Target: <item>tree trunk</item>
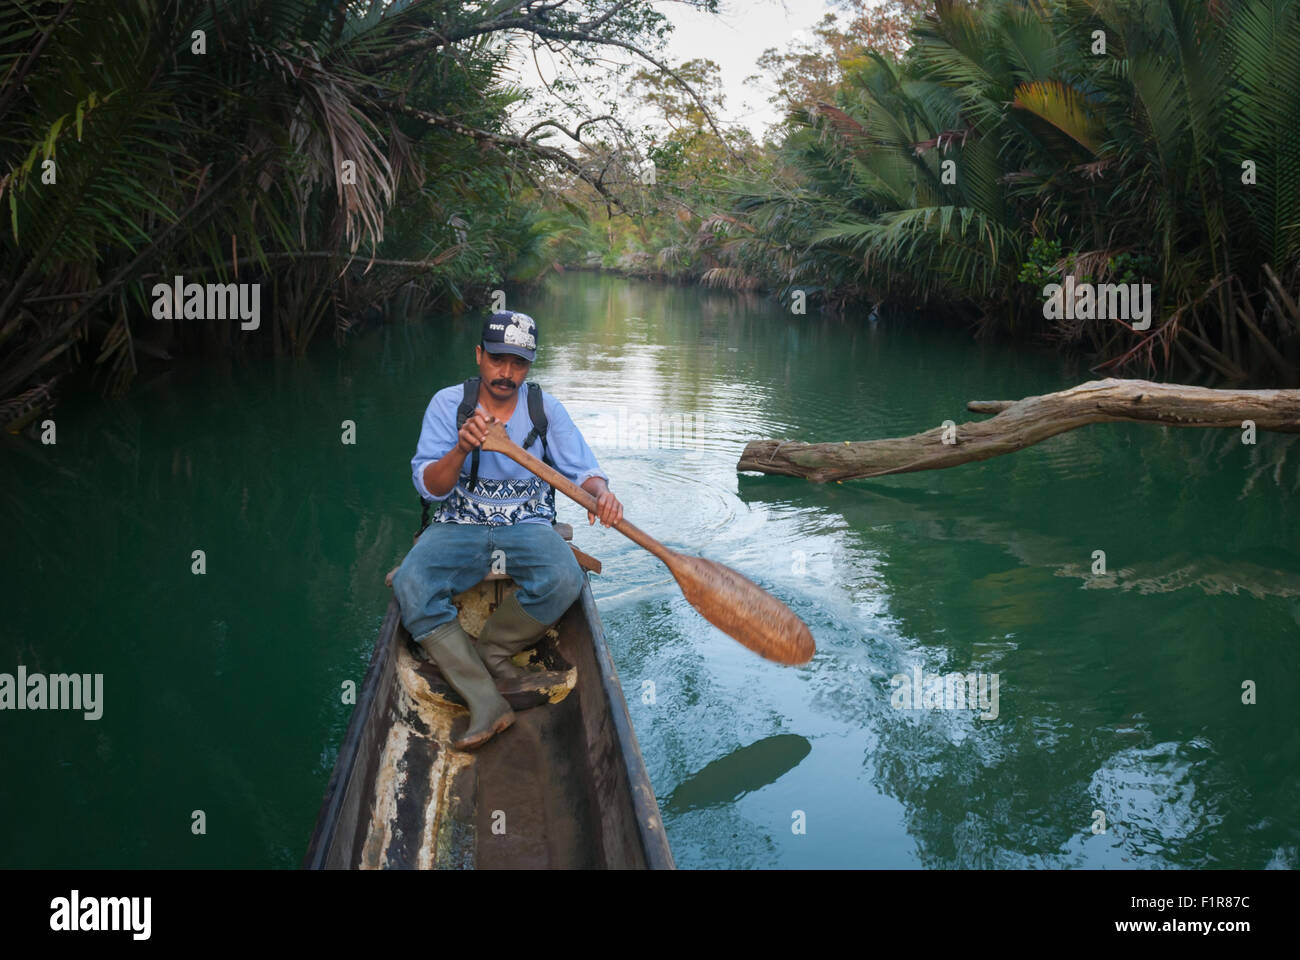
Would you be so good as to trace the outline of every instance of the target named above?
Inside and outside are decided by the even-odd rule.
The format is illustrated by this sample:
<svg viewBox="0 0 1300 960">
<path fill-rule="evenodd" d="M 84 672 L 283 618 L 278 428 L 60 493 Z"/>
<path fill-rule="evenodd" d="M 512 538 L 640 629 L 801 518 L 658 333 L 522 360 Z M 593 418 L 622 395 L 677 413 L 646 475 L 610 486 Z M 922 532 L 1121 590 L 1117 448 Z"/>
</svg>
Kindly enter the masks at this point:
<svg viewBox="0 0 1300 960">
<path fill-rule="evenodd" d="M 1088 382 L 1064 391 L 1012 401 L 970 401 L 967 406 L 973 412 L 998 414 L 988 421 L 936 427 L 911 437 L 826 443 L 764 440 L 747 443 L 736 470 L 797 476 L 820 482 L 851 479 L 950 467 L 1018 451 L 1055 435 L 1094 422 L 1140 422 L 1182 427 L 1220 427 L 1242 429 L 1244 421 L 1252 421 L 1258 430 L 1300 433 L 1300 389 L 1232 390 L 1134 380 L 1108 379 Z"/>
</svg>

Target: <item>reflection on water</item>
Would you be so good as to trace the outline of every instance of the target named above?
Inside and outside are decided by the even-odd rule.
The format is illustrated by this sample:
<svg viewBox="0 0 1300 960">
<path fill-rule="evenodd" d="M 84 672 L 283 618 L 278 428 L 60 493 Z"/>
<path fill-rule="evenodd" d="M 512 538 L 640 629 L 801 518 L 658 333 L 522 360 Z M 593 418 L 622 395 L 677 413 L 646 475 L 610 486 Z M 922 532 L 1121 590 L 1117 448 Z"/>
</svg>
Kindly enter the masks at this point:
<svg viewBox="0 0 1300 960">
<path fill-rule="evenodd" d="M 1295 867 L 1299 845 L 1300 742 L 1291 705 L 1300 699 L 1299 439 L 1265 432 L 1249 447 L 1234 432 L 1097 424 L 1016 454 L 956 469 L 829 485 L 735 473 L 743 444 L 758 437 L 826 441 L 900 436 L 966 418 L 967 399 L 1013 399 L 1089 380 L 1087 371 L 1050 357 L 918 328 L 789 313 L 756 298 L 578 274 L 511 300 L 538 320 L 541 351 L 529 377 L 561 399 L 589 440 L 632 521 L 672 547 L 731 565 L 785 601 L 812 627 L 819 655 L 798 669 L 768 664 L 702 620 L 658 560 L 557 497 L 578 546 L 604 563 L 592 586 L 679 866 L 1098 867 Z M 2 475 L 0 579 L 7 587 L 0 668 L 105 673 L 105 716 L 95 723 L 33 712 L 5 716 L 0 739 L 8 767 L 40 790 L 0 792 L 0 822 L 11 824 L 0 865 L 295 866 L 305 846 L 349 713 L 339 688 L 361 679 L 388 597 L 382 578 L 407 550 L 419 516 L 408 465 L 430 394 L 471 374 L 479 320 L 466 314 L 375 328 L 340 349 L 324 343 L 307 358 L 171 369 L 121 401 L 68 394 L 60 406 L 56 449 L 3 437 Z M 996 722 L 957 710 L 894 710 L 889 677 L 911 670 L 998 673 L 1002 684 Z M 195 844 L 185 815 L 198 806 L 225 829 L 221 843 Z M 357 423 L 357 445 L 338 443 L 343 419 Z M 189 572 L 195 548 L 207 551 L 207 575 Z M 1244 681 L 1258 684 L 1257 704 L 1242 703 Z"/>
<path fill-rule="evenodd" d="M 676 815 L 698 809 L 733 803 L 745 795 L 767 786 L 797 766 L 812 749 L 808 739 L 795 734 L 781 734 L 759 740 L 713 761 L 679 784 L 661 804 L 662 810 L 666 815 Z"/>
<path fill-rule="evenodd" d="M 1296 829 L 1282 796 L 1296 788 L 1300 743 L 1266 764 L 1252 730 L 1281 720 L 1296 686 L 1292 638 L 1300 618 L 1296 509 L 1289 495 L 1300 480 L 1295 438 L 1276 434 L 1252 448 L 1234 434 L 1121 425 L 1094 425 L 1009 457 L 951 471 L 831 485 L 734 472 L 746 440 L 771 437 L 818 441 L 903 435 L 965 418 L 969 398 L 1015 398 L 1062 388 L 1090 377 L 1052 358 L 915 331 L 820 317 L 795 318 L 761 302 L 744 303 L 688 289 L 582 278 L 594 315 L 564 357 L 600 371 L 550 384 L 587 423 L 620 415 L 706 424 L 680 449 L 646 443 L 633 431 L 597 452 L 636 522 L 674 546 L 729 563 L 782 598 L 811 625 L 820 649 L 814 663 L 791 671 L 763 663 L 697 618 L 657 561 L 605 531 L 590 533 L 607 568 L 596 589 L 678 860 L 685 865 L 1096 866 L 1204 864 L 1263 866 L 1296 847 Z M 1194 765 L 1170 765 L 1144 752 L 1138 766 L 1178 797 L 1186 780 L 1202 791 L 1237 785 L 1228 804 L 1170 806 L 1167 842 L 1156 852 L 1141 840 L 1143 818 L 1160 815 L 1107 788 L 1115 758 L 1172 744 L 1196 753 L 1212 746 Z M 1000 719 L 988 724 L 967 713 L 895 711 L 888 677 L 916 665 L 932 672 L 996 671 L 1003 681 Z M 793 735 L 812 745 L 794 768 L 756 789 L 716 757 L 732 758 L 735 745 Z M 1240 678 L 1270 673 L 1285 688 L 1271 705 L 1241 705 Z M 538 310 L 557 309 L 572 296 L 570 278 L 553 285 Z M 1106 833 L 1093 833 L 1093 810 L 1110 808 Z M 645 679 L 656 683 L 653 704 L 634 695 Z M 806 813 L 807 834 L 790 830 L 795 810 Z M 635 340 L 620 334 L 628 316 L 637 318 Z"/>
</svg>

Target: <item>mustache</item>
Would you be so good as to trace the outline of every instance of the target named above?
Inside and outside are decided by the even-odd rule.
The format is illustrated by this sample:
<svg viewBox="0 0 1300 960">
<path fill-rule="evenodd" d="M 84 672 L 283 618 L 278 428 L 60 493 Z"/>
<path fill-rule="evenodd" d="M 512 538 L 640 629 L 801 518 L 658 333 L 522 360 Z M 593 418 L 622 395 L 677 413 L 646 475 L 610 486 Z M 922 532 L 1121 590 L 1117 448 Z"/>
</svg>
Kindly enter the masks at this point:
<svg viewBox="0 0 1300 960">
<path fill-rule="evenodd" d="M 492 382 L 492 385 L 514 389 L 516 384 L 511 380 L 498 380 Z"/>
</svg>

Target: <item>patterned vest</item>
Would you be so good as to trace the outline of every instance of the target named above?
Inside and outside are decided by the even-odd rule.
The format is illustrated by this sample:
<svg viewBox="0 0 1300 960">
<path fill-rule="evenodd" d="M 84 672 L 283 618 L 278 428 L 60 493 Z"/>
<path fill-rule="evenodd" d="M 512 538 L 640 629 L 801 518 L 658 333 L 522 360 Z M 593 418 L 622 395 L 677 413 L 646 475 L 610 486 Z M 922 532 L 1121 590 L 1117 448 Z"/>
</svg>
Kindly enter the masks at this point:
<svg viewBox="0 0 1300 960">
<path fill-rule="evenodd" d="M 467 474 L 462 474 L 449 496 L 441 502 L 434 518 L 437 522 L 445 522 L 507 525 L 534 519 L 553 523 L 556 517 L 553 488 L 539 477 L 505 480 L 478 477 L 473 492 L 466 493 L 460 480 L 469 478 Z"/>
</svg>

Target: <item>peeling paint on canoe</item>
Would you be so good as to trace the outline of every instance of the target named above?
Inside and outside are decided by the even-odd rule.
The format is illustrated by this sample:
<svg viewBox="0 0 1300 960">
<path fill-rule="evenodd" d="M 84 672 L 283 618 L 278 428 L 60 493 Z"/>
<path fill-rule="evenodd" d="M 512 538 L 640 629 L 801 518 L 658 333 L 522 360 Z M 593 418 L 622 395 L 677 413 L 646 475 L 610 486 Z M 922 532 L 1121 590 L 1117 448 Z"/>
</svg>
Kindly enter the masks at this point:
<svg viewBox="0 0 1300 960">
<path fill-rule="evenodd" d="M 409 729 L 397 723 L 390 729 L 376 776 L 374 807 L 359 866 L 363 869 L 380 869 L 383 865 L 383 857 L 391 839 L 389 826 L 396 818 L 397 798 L 403 779 L 400 761 L 405 754 Z"/>
<path fill-rule="evenodd" d="M 432 869 L 439 860 L 452 857 L 455 851 L 443 850 L 439 857 L 438 840 L 449 836 L 443 822 L 448 812 L 450 791 L 456 778 L 472 771 L 473 755 L 450 748 L 451 728 L 457 717 L 467 713 L 466 708 L 446 700 L 432 691 L 417 671 L 419 664 L 403 645 L 398 651 L 397 680 L 393 705 L 393 724 L 385 744 L 376 776 L 375 801 L 362 858 L 362 868 L 383 869 L 392 867 L 388 853 L 403 839 L 398 818 L 401 800 L 404 795 L 422 794 L 432 798 L 424 809 L 421 835 L 415 841 L 414 864 L 423 869 Z M 408 783 L 410 764 L 406 761 L 414 748 L 429 750 L 428 741 L 436 741 L 437 751 L 427 773 L 428 785 Z"/>
<path fill-rule="evenodd" d="M 550 704 L 557 704 L 566 698 L 576 685 L 577 679 L 577 667 L 572 667 L 566 672 L 564 681 L 549 688 L 542 688 L 541 692 L 546 695 Z"/>
</svg>

